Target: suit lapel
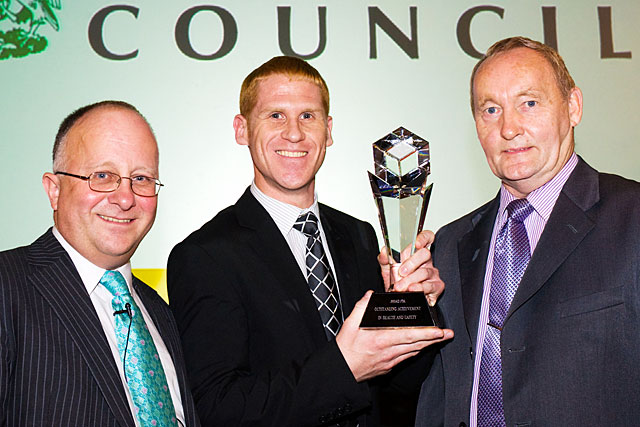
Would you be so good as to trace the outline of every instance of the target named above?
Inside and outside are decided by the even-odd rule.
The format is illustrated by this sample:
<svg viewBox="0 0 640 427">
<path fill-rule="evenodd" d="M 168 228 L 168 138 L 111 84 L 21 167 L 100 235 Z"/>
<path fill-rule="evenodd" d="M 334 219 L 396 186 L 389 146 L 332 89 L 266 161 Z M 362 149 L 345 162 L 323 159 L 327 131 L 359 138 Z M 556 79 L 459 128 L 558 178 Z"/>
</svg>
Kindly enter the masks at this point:
<svg viewBox="0 0 640 427">
<path fill-rule="evenodd" d="M 479 209 L 477 213 L 471 217 L 471 230 L 466 234 L 462 236 L 458 243 L 458 258 L 460 275 L 462 300 L 467 329 L 471 341 L 474 348 L 477 335 L 486 267 L 491 237 L 499 204 L 499 195 L 491 202 Z"/>
<path fill-rule="evenodd" d="M 109 346 L 94 307 L 71 259 L 53 235 L 51 229 L 29 247 L 29 262 L 33 268 L 28 280 L 48 303 L 75 344 L 88 367 L 117 421 L 122 426 L 135 426 L 124 388 Z"/>
<path fill-rule="evenodd" d="M 360 290 L 358 286 L 346 285 L 347 283 L 352 284 L 358 284 L 362 283 L 357 266 L 355 262 L 350 262 L 354 257 L 355 248 L 349 234 L 344 225 L 338 222 L 331 216 L 331 212 L 322 205 L 320 205 L 320 215 L 328 246 L 331 254 L 342 302 L 343 314 L 345 318 L 349 315 L 356 301 L 360 299 L 364 293 L 360 294 Z"/>
<path fill-rule="evenodd" d="M 528 267 L 524 274 L 513 300 L 506 320 L 533 295 L 540 289 L 549 278 L 562 264 L 595 225 L 585 212 L 599 200 L 598 173 L 581 159 L 560 194 L 538 244 L 532 256 Z"/>
<path fill-rule="evenodd" d="M 149 292 L 157 293 L 156 291 L 150 288 L 143 282 L 134 276 L 133 279 L 133 287 L 141 299 L 148 313 L 161 336 L 175 364 L 177 359 L 175 338 L 178 330 L 174 328 L 173 329 L 167 318 L 167 309 L 159 298 L 154 298 Z"/>
<path fill-rule="evenodd" d="M 254 231 L 254 236 L 246 242 L 254 253 L 255 257 L 264 263 L 276 279 L 274 286 L 281 287 L 282 295 L 287 299 L 286 303 L 292 306 L 297 312 L 316 346 L 327 342 L 320 316 L 306 281 L 284 237 L 269 214 L 247 189 L 235 205 L 235 211 L 240 225 Z"/>
</svg>

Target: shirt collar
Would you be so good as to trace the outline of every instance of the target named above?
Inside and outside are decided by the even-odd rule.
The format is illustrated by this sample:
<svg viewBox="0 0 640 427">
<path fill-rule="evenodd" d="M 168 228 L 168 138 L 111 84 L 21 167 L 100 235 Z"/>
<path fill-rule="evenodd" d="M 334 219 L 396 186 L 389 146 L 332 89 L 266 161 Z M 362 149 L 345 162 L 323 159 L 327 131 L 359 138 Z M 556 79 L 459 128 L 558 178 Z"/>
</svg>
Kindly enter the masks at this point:
<svg viewBox="0 0 640 427">
<path fill-rule="evenodd" d="M 69 255 L 85 286 L 89 295 L 95 290 L 106 270 L 92 263 L 84 257 L 67 242 L 54 225 L 53 230 L 53 234 L 65 250 Z M 128 287 L 131 293 L 132 288 L 131 284 L 132 280 L 131 264 L 129 262 L 115 269 L 121 273 L 125 279 Z"/>
<path fill-rule="evenodd" d="M 314 201 L 310 207 L 303 209 L 293 205 L 280 201 L 265 194 L 255 185 L 255 181 L 253 181 L 250 188 L 252 194 L 271 216 L 281 233 L 285 236 L 290 232 L 298 218 L 303 212 L 312 211 L 319 219 L 319 211 L 317 199 L 317 193 L 314 192 Z"/>
<path fill-rule="evenodd" d="M 578 163 L 577 153 L 573 152 L 570 158 L 559 172 L 549 181 L 540 187 L 531 192 L 527 197 L 527 199 L 534 209 L 535 214 L 540 216 L 546 224 L 549 218 L 561 191 L 566 182 Z M 499 219 L 501 218 L 502 222 L 506 221 L 506 208 L 510 202 L 516 199 L 506 188 L 502 183 L 500 193 Z"/>
</svg>

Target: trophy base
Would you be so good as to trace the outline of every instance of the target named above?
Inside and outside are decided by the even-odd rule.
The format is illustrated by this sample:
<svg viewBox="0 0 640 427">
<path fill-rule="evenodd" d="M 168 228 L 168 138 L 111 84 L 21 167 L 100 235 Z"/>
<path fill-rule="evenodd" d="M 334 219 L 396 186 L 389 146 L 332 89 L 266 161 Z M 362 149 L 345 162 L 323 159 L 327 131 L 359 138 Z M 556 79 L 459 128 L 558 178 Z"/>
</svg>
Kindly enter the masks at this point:
<svg viewBox="0 0 640 427">
<path fill-rule="evenodd" d="M 359 328 L 368 329 L 399 328 L 412 328 L 434 326 L 439 326 L 440 324 L 436 308 L 428 305 L 424 293 L 420 292 L 387 292 L 372 294 Z"/>
</svg>

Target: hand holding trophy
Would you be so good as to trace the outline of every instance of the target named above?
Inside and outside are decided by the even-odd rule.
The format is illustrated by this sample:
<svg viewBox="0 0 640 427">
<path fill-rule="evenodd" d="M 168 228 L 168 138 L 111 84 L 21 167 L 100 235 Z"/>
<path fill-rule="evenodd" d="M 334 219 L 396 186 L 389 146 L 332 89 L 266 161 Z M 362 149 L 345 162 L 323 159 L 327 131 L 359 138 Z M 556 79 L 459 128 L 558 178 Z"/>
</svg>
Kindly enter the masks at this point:
<svg viewBox="0 0 640 427">
<path fill-rule="evenodd" d="M 369 173 L 369 177 L 378 212 L 388 258 L 391 263 L 391 282 L 389 292 L 373 294 L 360 325 L 361 328 L 392 328 L 438 326 L 437 312 L 435 308 L 428 305 L 423 292 L 393 292 L 393 282 L 399 280 L 398 272 L 403 249 L 410 247 L 413 255 L 416 237 L 422 230 L 433 184 L 427 185 L 427 178 L 430 173 L 429 142 L 404 128 L 400 127 L 374 143 L 373 147 L 375 174 Z"/>
</svg>

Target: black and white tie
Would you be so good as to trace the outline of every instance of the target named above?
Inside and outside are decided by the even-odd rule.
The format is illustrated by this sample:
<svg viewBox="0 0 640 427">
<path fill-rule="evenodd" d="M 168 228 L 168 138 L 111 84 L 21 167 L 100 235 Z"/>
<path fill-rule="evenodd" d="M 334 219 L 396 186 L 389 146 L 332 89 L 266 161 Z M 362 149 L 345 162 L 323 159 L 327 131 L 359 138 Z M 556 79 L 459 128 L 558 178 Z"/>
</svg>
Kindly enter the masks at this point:
<svg viewBox="0 0 640 427">
<path fill-rule="evenodd" d="M 293 227 L 307 236 L 307 240 L 305 257 L 306 261 L 307 281 L 315 301 L 325 329 L 325 334 L 329 340 L 336 336 L 342 323 L 342 313 L 335 281 L 322 243 L 318 225 L 318 218 L 311 212 L 305 212 L 298 219 Z"/>
</svg>

